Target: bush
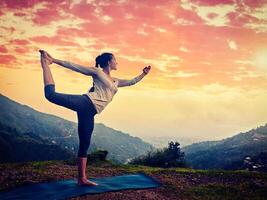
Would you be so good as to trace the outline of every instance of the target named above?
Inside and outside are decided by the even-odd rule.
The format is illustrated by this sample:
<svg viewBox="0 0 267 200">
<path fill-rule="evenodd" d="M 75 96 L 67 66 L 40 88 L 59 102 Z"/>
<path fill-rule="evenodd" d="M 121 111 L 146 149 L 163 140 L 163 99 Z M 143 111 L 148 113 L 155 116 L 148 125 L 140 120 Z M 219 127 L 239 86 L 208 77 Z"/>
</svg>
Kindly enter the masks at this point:
<svg viewBox="0 0 267 200">
<path fill-rule="evenodd" d="M 102 161 L 106 161 L 106 156 L 107 158 L 108 151 L 104 150 L 99 150 L 92 152 L 93 153 L 87 155 L 87 160 L 91 162 Z"/>
<path fill-rule="evenodd" d="M 180 149 L 180 144 L 177 142 L 170 142 L 168 148 L 164 148 L 163 150 L 158 150 L 155 152 L 148 152 L 147 155 L 141 156 L 133 159 L 129 164 L 137 164 L 155 167 L 161 167 L 165 168 L 174 167 L 185 167 L 185 155 Z"/>
<path fill-rule="evenodd" d="M 104 150 L 97 150 L 87 155 L 87 165 L 90 161 L 92 163 L 100 161 L 106 161 L 106 156 L 107 158 L 108 151 Z M 73 158 L 72 158 L 64 161 L 65 164 L 72 165 L 77 165 L 77 157 Z"/>
</svg>

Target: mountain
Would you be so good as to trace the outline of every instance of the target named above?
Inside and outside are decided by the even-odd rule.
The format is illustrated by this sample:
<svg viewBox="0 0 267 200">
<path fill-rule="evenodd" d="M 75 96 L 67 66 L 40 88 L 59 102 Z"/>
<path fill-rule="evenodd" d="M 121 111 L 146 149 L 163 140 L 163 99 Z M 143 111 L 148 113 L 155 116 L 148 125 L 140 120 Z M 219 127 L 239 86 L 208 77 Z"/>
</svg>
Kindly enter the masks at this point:
<svg viewBox="0 0 267 200">
<path fill-rule="evenodd" d="M 145 142 L 139 138 L 137 137 L 130 136 L 130 135 L 117 130 L 115 130 L 105 126 L 104 124 L 97 124 L 97 125 L 93 133 L 93 137 L 92 141 L 97 147 L 97 149 L 104 149 L 109 151 L 109 153 L 108 158 L 112 160 L 116 160 L 120 162 L 127 162 L 134 158 L 145 154 L 149 151 L 154 151 L 155 147 Z"/>
<path fill-rule="evenodd" d="M 48 145 L 47 147 L 56 148 L 54 154 L 60 153 L 56 158 L 65 159 L 66 155 L 76 156 L 78 147 L 77 123 L 72 122 L 53 115 L 42 113 L 35 110 L 26 105 L 22 105 L 0 94 L 0 146 L 1 152 L 8 152 L 6 151 L 2 151 L 4 146 L 5 147 L 9 146 L 9 155 L 21 150 L 18 146 L 23 146 L 24 142 L 28 144 L 30 143 L 35 146 L 40 144 L 40 150 L 42 145 Z M 106 149 L 109 153 L 107 158 L 120 163 L 126 162 L 134 157 L 146 154 L 147 151 L 156 149 L 151 145 L 143 141 L 139 138 L 130 136 L 131 135 L 109 128 L 102 124 L 96 124 L 93 133 L 90 147 L 87 153 L 89 153 L 97 149 Z M 40 156 L 41 160 L 52 158 L 56 157 L 54 156 L 48 157 L 44 155 Z M 28 147 L 28 153 L 31 154 L 31 148 Z M 48 151 L 49 155 L 53 155 L 52 152 Z M 19 157 L 14 160 L 18 161 Z M 34 150 L 38 149 L 37 146 Z"/>
<path fill-rule="evenodd" d="M 199 138 L 195 138 L 176 136 L 166 136 L 162 135 L 164 136 L 145 136 L 141 138 L 146 141 L 147 141 L 154 146 L 159 149 L 161 149 L 167 147 L 169 142 L 174 141 L 178 141 L 180 143 L 181 147 L 187 146 L 197 141 L 201 141 L 201 139 Z"/>
<path fill-rule="evenodd" d="M 218 141 L 210 141 L 202 142 L 190 145 L 181 149 L 185 152 L 186 157 L 186 161 L 191 167 L 199 169 L 211 169 L 215 168 L 228 169 L 233 169 L 242 168 L 244 161 L 245 157 L 254 157 L 258 155 L 263 152 L 267 152 L 267 124 L 265 125 L 251 130 L 247 132 L 238 134 L 232 137 L 228 138 Z"/>
<path fill-rule="evenodd" d="M 73 152 L 66 149 L 64 149 L 57 145 L 51 144 L 46 140 L 30 132 L 21 133 L 16 130 L 16 128 L 9 127 L 2 124 L 0 124 L 0 153 L 1 157 L 0 159 L 0 163 L 13 162 L 25 162 L 35 160 L 35 161 L 44 160 L 53 160 L 68 159 L 73 157 Z"/>
</svg>

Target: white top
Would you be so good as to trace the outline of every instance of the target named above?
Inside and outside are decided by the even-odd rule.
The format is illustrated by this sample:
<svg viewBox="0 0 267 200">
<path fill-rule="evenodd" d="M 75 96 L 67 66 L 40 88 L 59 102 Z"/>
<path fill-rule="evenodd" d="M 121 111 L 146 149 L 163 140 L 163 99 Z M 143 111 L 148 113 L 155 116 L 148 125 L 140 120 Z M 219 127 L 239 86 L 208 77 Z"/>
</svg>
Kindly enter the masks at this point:
<svg viewBox="0 0 267 200">
<path fill-rule="evenodd" d="M 93 77 L 94 87 L 94 91 L 92 92 L 87 91 L 86 95 L 90 98 L 94 105 L 98 114 L 102 112 L 105 107 L 111 102 L 118 89 L 116 88 L 121 87 L 130 86 L 135 84 L 141 80 L 144 76 L 144 74 L 142 74 L 132 79 L 128 80 L 121 79 L 115 78 L 111 78 L 99 68 L 97 68 L 98 72 L 96 75 L 92 76 Z M 74 71 L 79 72 L 86 75 L 90 75 L 92 73 L 88 73 L 89 69 L 95 67 L 86 67 L 66 61 L 57 60 L 57 64 L 58 64 Z"/>
<path fill-rule="evenodd" d="M 94 91 L 92 92 L 87 91 L 86 95 L 90 98 L 94 105 L 98 114 L 100 114 L 107 105 L 112 101 L 113 97 L 116 93 L 118 89 L 118 79 L 114 78 L 111 81 L 110 78 L 103 72 L 102 72 L 97 75 L 99 76 L 93 76 L 94 87 Z"/>
</svg>

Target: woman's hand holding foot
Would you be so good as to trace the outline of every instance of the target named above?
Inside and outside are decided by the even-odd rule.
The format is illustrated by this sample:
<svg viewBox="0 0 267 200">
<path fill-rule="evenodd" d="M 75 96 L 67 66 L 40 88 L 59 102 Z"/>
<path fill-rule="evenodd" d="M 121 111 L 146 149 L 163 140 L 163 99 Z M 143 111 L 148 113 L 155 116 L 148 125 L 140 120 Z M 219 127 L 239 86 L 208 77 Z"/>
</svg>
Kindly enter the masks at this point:
<svg viewBox="0 0 267 200">
<path fill-rule="evenodd" d="M 55 59 L 51 57 L 47 52 L 43 50 L 39 50 L 39 51 L 41 54 L 41 59 L 45 59 L 44 60 L 47 64 L 48 65 L 52 64 L 54 60 Z"/>
<path fill-rule="evenodd" d="M 39 50 L 40 54 L 40 59 L 43 72 L 43 76 L 44 84 L 45 86 L 51 84 L 51 85 L 55 85 L 55 82 L 54 82 L 52 74 L 48 65 L 52 63 L 51 60 L 49 60 L 47 59 L 43 50 Z"/>
<path fill-rule="evenodd" d="M 44 53 L 45 57 L 53 63 L 54 63 L 55 60 L 48 52 L 44 51 Z"/>
</svg>

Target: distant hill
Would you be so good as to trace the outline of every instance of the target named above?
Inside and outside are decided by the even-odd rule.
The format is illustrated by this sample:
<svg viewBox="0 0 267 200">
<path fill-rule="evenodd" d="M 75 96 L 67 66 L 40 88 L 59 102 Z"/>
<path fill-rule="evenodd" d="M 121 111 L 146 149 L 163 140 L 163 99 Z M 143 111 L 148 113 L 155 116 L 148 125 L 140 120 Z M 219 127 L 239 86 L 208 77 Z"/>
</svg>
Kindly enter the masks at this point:
<svg viewBox="0 0 267 200">
<path fill-rule="evenodd" d="M 182 148 L 186 155 L 186 162 L 194 168 L 201 169 L 210 169 L 214 168 L 229 169 L 234 169 L 239 168 L 242 164 L 245 157 L 250 156 L 258 156 L 262 152 L 267 152 L 267 124 L 265 125 L 251 130 L 245 133 L 241 133 L 229 138 L 224 139 L 219 141 L 211 141 L 196 143 Z"/>
<path fill-rule="evenodd" d="M 9 127 L 2 124 L 0 124 L 0 163 L 11 162 L 21 162 L 47 160 L 54 160 L 69 159 L 73 157 L 73 152 L 62 148 L 58 145 L 52 144 L 48 141 L 36 135 L 31 132 L 27 132 L 21 133 L 16 130 L 16 128 Z"/>
<path fill-rule="evenodd" d="M 119 161 L 120 162 L 127 162 L 131 160 L 132 158 L 140 156 L 146 154 L 148 151 L 153 150 L 153 152 L 156 148 L 152 145 L 144 141 L 137 137 L 130 136 L 130 135 L 117 130 L 115 130 L 106 126 L 105 125 L 100 123 L 101 124 L 97 124 L 95 129 L 93 133 L 93 137 L 92 142 L 97 148 L 98 149 L 104 149 L 109 151 L 109 153 L 108 158 Z"/>
<path fill-rule="evenodd" d="M 192 137 L 193 138 L 181 136 L 166 136 L 162 135 L 160 136 L 145 136 L 141 138 L 147 141 L 154 146 L 159 149 L 162 149 L 168 146 L 168 143 L 172 141 L 178 141 L 180 143 L 181 147 L 184 147 L 190 145 L 195 142 L 197 141 L 201 141 L 201 139 L 200 138 L 196 138 Z"/>
<path fill-rule="evenodd" d="M 53 115 L 42 113 L 37 111 L 26 105 L 22 105 L 0 94 L 0 152 L 4 152 L 8 155 L 16 155 L 15 152 L 22 152 L 21 147 L 25 144 L 28 150 L 28 151 L 23 154 L 30 160 L 37 160 L 33 155 L 36 150 L 47 149 L 43 146 L 49 147 L 51 151 L 45 151 L 38 156 L 38 160 L 55 159 L 66 159 L 66 157 L 76 156 L 78 147 L 77 123 L 72 122 Z M 87 153 L 89 153 L 97 149 L 106 149 L 109 153 L 107 158 L 120 163 L 128 162 L 128 160 L 141 155 L 146 154 L 147 151 L 156 149 L 151 145 L 143 141 L 139 138 L 130 136 L 131 135 L 109 128 L 102 124 L 96 124 L 93 134 L 90 148 Z M 20 158 L 11 157 L 9 158 L 19 162 Z M 5 162 L 3 161 L 1 155 L 0 162 Z"/>
</svg>

